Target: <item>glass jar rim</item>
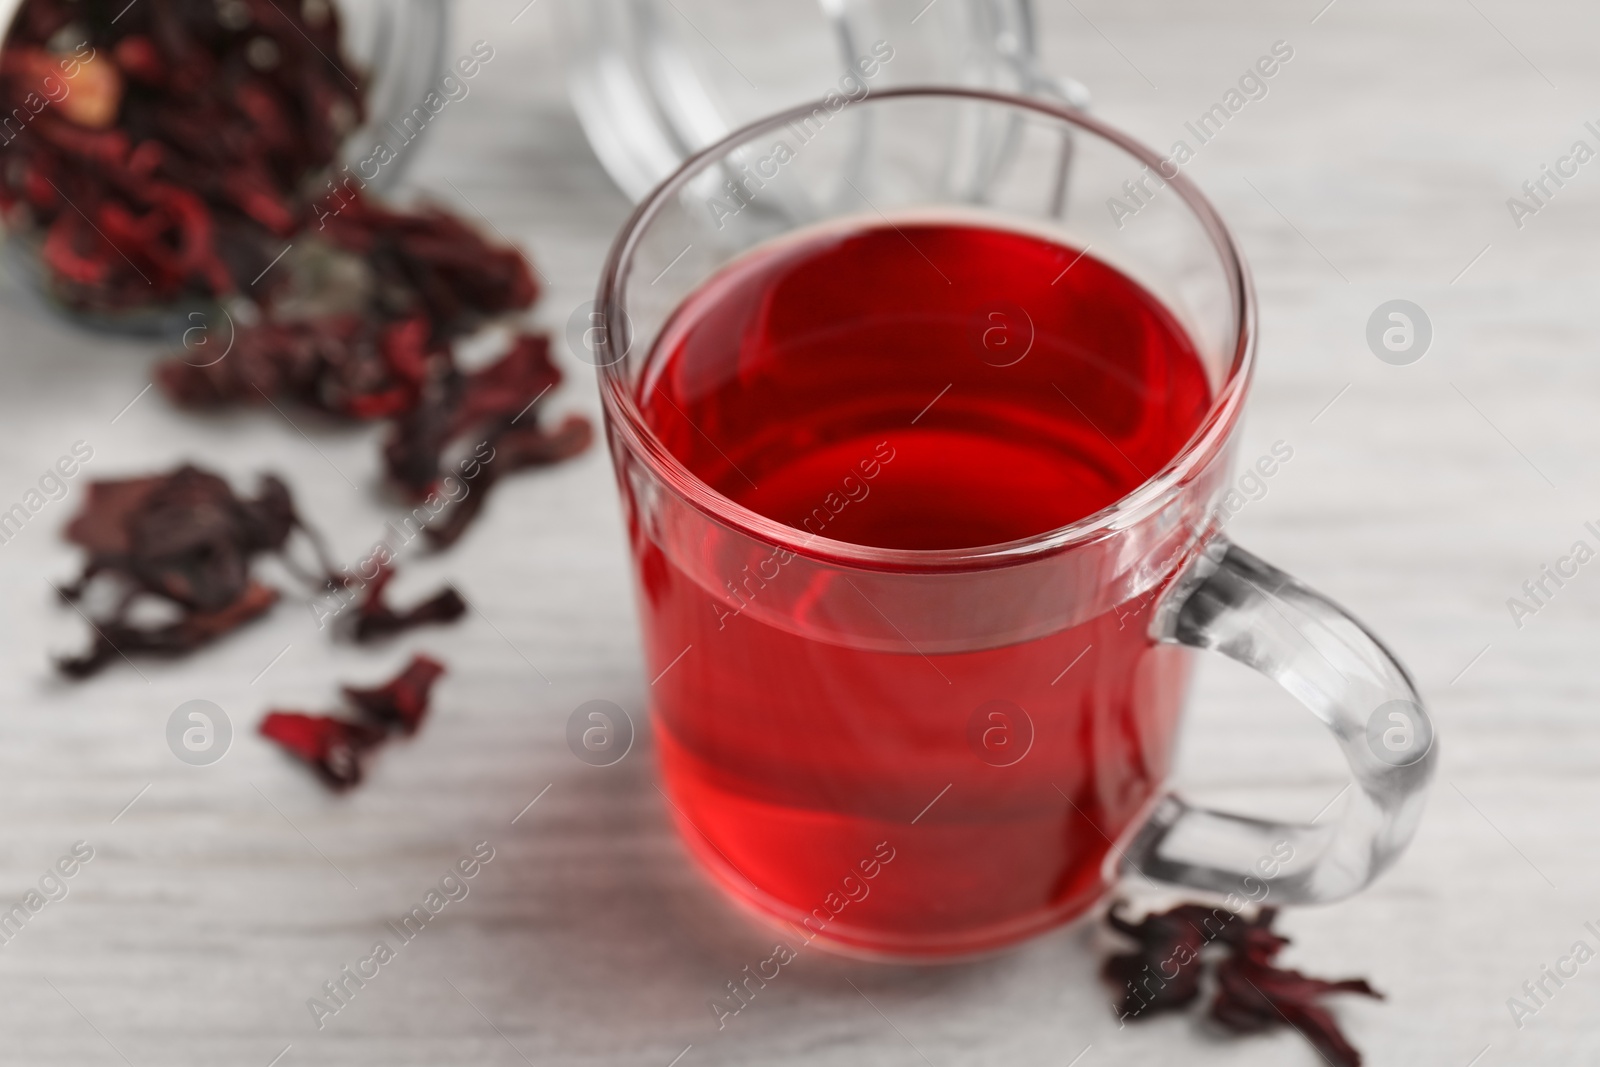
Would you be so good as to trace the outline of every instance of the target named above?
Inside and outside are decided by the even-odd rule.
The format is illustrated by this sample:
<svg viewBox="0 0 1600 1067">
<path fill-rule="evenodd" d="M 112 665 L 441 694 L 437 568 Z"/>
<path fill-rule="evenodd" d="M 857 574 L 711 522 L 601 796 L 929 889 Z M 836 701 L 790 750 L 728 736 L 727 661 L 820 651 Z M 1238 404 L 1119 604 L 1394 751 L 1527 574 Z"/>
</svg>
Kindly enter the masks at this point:
<svg viewBox="0 0 1600 1067">
<path fill-rule="evenodd" d="M 1136 488 L 1100 510 L 1054 529 L 1003 543 L 950 549 L 891 549 L 841 541 L 807 533 L 756 512 L 723 495 L 690 471 L 651 429 L 633 395 L 623 366 L 632 338 L 620 289 L 646 228 L 663 208 L 691 179 L 740 144 L 811 114 L 822 102 L 810 101 L 749 124 L 695 153 L 639 203 L 614 240 L 601 274 L 595 304 L 603 325 L 595 352 L 601 395 L 611 430 L 675 493 L 708 517 L 758 540 L 823 563 L 897 572 L 962 571 L 1023 563 L 1086 543 L 1134 524 L 1166 507 L 1201 468 L 1222 450 L 1239 419 L 1253 372 L 1257 337 L 1256 304 L 1250 272 L 1229 230 L 1212 204 L 1181 171 L 1169 177 L 1159 169 L 1164 157 L 1126 134 L 1077 109 L 1049 101 L 990 90 L 940 86 L 915 86 L 881 90 L 862 99 L 855 107 L 896 99 L 970 100 L 1033 111 L 1100 137 L 1159 173 L 1197 217 L 1221 259 L 1234 305 L 1236 327 L 1231 361 L 1204 420 L 1173 458 Z M 619 338 L 625 349 L 616 353 Z"/>
</svg>

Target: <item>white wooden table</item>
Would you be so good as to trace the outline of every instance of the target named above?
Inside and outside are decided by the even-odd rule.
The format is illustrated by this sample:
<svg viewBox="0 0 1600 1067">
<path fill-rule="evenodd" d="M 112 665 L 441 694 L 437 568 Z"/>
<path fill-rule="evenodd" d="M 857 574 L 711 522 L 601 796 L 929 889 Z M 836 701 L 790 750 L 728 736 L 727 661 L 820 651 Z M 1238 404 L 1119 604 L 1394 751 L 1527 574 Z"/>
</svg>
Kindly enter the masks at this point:
<svg viewBox="0 0 1600 1067">
<path fill-rule="evenodd" d="M 648 733 L 620 765 L 596 770 L 572 758 L 563 739 L 567 714 L 585 699 L 614 699 L 641 720 L 645 694 L 619 516 L 604 452 L 503 486 L 480 525 L 452 554 L 407 570 L 402 597 L 451 577 L 476 609 L 460 627 L 420 632 L 381 652 L 332 648 L 297 604 L 187 662 L 116 667 L 80 686 L 54 679 L 46 657 L 82 641 L 81 624 L 50 592 L 77 564 L 56 532 L 82 499 L 84 479 L 161 468 L 190 456 L 244 481 L 264 467 L 287 472 L 304 508 L 354 560 L 398 507 L 377 493 L 377 433 L 300 419 L 304 437 L 271 412 L 212 419 L 178 415 L 146 386 L 151 349 L 81 334 L 34 314 L 11 282 L 0 293 L 0 506 L 10 506 L 77 439 L 95 452 L 70 492 L 0 550 L 0 901 L 18 899 L 78 840 L 95 855 L 0 953 L 0 1062 L 19 1065 L 416 1064 L 642 1065 L 707 1064 L 965 1065 L 1316 1064 L 1295 1034 L 1223 1042 L 1184 1018 L 1117 1029 L 1088 930 L 1066 930 L 988 962 L 918 971 L 805 955 L 720 1033 L 706 1002 L 771 940 L 733 912 L 687 863 L 654 786 Z M 1252 257 L 1264 311 L 1262 360 L 1242 455 L 1288 440 L 1295 457 L 1232 525 L 1236 538 L 1356 609 L 1411 664 L 1436 712 L 1444 756 L 1427 820 L 1409 855 L 1369 893 L 1343 905 L 1288 914 L 1289 962 L 1323 975 L 1368 974 L 1389 1000 L 1344 999 L 1338 1010 L 1372 1064 L 1592 1064 L 1600 1051 L 1600 962 L 1587 965 L 1518 1030 L 1505 1002 L 1600 922 L 1600 562 L 1584 568 L 1518 629 L 1505 602 L 1600 518 L 1599 162 L 1587 166 L 1518 230 L 1505 201 L 1600 118 L 1599 9 L 1572 0 L 1523 6 L 1488 0 L 1293 0 L 1040 2 L 1049 64 L 1090 84 L 1100 114 L 1163 147 L 1279 38 L 1296 56 L 1191 166 Z M 550 0 L 462 3 L 459 42 L 488 38 L 500 55 L 440 122 L 411 179 L 526 244 L 552 283 L 539 317 L 555 330 L 590 293 L 608 241 L 628 209 L 594 161 L 565 101 Z M 1179 782 L 1206 799 L 1310 818 L 1344 780 L 1320 729 L 1264 681 L 1208 661 L 1187 723 Z M 382 753 L 361 790 L 336 798 L 252 733 L 267 707 L 332 708 L 336 682 L 385 677 L 419 647 L 451 664 L 422 735 Z M 470 887 L 318 1031 L 305 1004 L 482 840 L 495 854 Z M 225 707 L 237 734 L 225 760 L 200 769 L 176 761 L 163 736 L 172 709 L 198 697 Z M 1363 341 L 1368 314 L 1396 296 L 1423 305 L 1436 330 L 1427 358 L 1406 368 L 1382 364 Z M 599 414 L 589 369 L 567 357 L 570 379 L 553 406 Z"/>
</svg>

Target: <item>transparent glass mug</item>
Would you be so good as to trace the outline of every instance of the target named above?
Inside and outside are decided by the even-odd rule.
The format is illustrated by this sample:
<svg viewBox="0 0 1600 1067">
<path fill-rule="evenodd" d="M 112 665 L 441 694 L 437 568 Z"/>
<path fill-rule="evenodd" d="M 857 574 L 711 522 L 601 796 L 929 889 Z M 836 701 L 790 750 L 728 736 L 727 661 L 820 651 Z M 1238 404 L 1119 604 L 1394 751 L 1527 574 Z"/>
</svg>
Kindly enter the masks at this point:
<svg viewBox="0 0 1600 1067">
<path fill-rule="evenodd" d="M 689 848 L 735 900 L 807 939 L 847 952 L 899 959 L 939 959 L 996 949 L 1085 914 L 1125 872 L 1243 900 L 1295 904 L 1334 901 L 1360 890 L 1395 860 L 1417 829 L 1437 751 L 1429 718 L 1403 666 L 1345 610 L 1228 541 L 1218 523 L 1257 339 L 1250 276 L 1222 220 L 1195 187 L 1153 152 L 1083 113 L 1037 100 L 969 89 L 904 89 L 774 114 L 698 154 L 640 205 L 615 242 L 601 278 L 592 330 L 610 441 L 633 551 L 664 790 Z M 738 504 L 696 477 L 645 417 L 642 399 L 662 372 L 656 343 L 685 299 L 739 258 L 815 227 L 896 226 L 931 217 L 1044 236 L 1113 264 L 1155 296 L 1194 342 L 1212 397 L 1199 429 L 1163 468 L 1114 504 L 1063 527 L 1008 543 L 945 551 L 867 547 L 787 526 Z M 1339 815 L 1319 824 L 1278 822 L 1195 807 L 1165 787 L 1194 649 L 1214 649 L 1275 679 L 1333 732 L 1354 779 Z M 920 385 L 933 398 L 944 378 Z"/>
</svg>

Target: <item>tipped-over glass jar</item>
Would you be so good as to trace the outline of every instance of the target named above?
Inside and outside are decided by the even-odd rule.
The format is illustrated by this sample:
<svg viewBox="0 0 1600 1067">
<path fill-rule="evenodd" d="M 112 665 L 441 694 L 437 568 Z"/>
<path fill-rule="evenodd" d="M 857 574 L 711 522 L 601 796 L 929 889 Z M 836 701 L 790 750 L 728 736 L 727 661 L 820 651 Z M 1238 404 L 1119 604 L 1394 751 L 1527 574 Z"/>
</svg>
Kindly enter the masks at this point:
<svg viewBox="0 0 1600 1067">
<path fill-rule="evenodd" d="M 346 181 L 345 168 L 384 158 L 359 184 L 377 193 L 393 186 L 410 162 L 426 122 L 413 118 L 443 77 L 448 24 L 445 0 L 215 0 L 215 7 L 106 0 L 0 0 L 0 26 L 7 27 L 0 65 L 0 203 L 4 211 L 7 259 L 44 306 L 84 326 L 126 334 L 176 337 L 195 311 L 243 295 L 306 219 L 329 179 Z"/>
<path fill-rule="evenodd" d="M 912 85 L 946 84 L 1050 97 L 1083 109 L 1089 97 L 1081 83 L 1045 75 L 1038 62 L 1032 0 L 818 0 L 817 4 L 783 0 L 566 0 L 563 9 L 571 98 L 590 143 L 616 184 L 637 201 L 693 154 L 761 116 L 822 96 L 854 101 L 883 89 Z"/>
</svg>

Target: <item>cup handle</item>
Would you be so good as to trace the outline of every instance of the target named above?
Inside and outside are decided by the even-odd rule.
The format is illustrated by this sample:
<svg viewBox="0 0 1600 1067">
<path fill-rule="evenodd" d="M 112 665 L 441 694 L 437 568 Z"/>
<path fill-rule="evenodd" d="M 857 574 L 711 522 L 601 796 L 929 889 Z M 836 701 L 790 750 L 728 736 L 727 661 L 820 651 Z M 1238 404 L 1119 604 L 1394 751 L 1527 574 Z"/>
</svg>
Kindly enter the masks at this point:
<svg viewBox="0 0 1600 1067">
<path fill-rule="evenodd" d="M 1121 867 L 1153 879 L 1257 901 L 1291 904 L 1330 903 L 1360 891 L 1395 860 L 1418 828 L 1438 750 L 1430 719 L 1405 668 L 1366 628 L 1338 605 L 1218 535 L 1171 589 L 1156 612 L 1152 635 L 1159 641 L 1215 650 L 1274 679 L 1316 715 L 1335 736 L 1353 775 L 1342 816 L 1330 824 L 1275 822 L 1196 807 L 1174 793 L 1164 796 L 1121 854 Z"/>
</svg>

